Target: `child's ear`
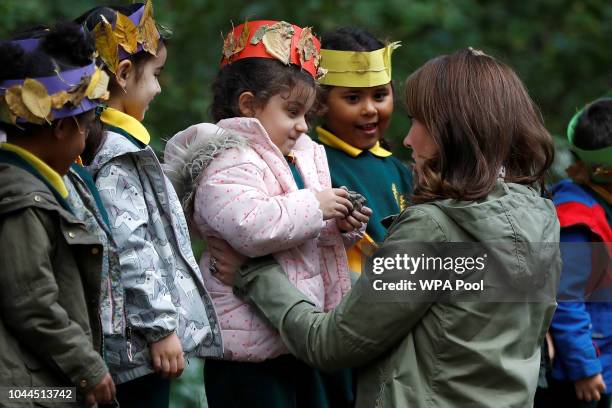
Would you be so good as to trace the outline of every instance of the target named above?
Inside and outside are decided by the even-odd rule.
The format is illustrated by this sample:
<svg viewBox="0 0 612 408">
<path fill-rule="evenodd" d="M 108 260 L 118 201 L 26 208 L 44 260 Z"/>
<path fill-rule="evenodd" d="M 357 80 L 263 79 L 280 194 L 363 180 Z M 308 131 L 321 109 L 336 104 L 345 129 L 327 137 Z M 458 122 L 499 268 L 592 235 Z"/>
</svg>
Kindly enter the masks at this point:
<svg viewBox="0 0 612 408">
<path fill-rule="evenodd" d="M 255 110 L 255 97 L 253 93 L 248 91 L 242 93 L 239 97 L 238 101 L 238 105 L 240 113 L 246 117 L 254 117 L 256 113 Z"/>
<path fill-rule="evenodd" d="M 52 132 L 54 138 L 60 141 L 64 141 L 70 139 L 75 130 L 74 128 L 76 124 L 73 122 L 74 118 L 72 117 L 66 117 L 56 120 L 52 127 Z"/>
<path fill-rule="evenodd" d="M 125 91 L 129 77 L 133 74 L 134 66 L 132 62 L 128 59 L 123 59 L 118 65 L 115 74 L 116 80 L 118 85 Z"/>
</svg>

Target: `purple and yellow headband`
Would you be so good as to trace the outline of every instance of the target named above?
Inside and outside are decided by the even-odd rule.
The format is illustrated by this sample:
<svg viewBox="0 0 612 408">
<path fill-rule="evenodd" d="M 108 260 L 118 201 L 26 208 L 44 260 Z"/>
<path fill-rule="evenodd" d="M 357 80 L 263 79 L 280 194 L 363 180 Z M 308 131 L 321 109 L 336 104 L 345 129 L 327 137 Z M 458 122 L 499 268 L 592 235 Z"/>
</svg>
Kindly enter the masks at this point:
<svg viewBox="0 0 612 408">
<path fill-rule="evenodd" d="M 98 100 L 108 99 L 108 93 L 107 89 L 109 78 L 107 74 L 96 66 L 94 60 L 89 64 L 85 66 L 63 71 L 58 71 L 53 75 L 44 77 L 12 79 L 0 82 L 0 121 L 17 125 L 27 123 L 31 123 L 40 125 L 57 119 L 74 116 L 95 109 L 98 105 Z M 11 41 L 26 52 L 30 52 L 37 48 L 40 42 L 39 38 Z"/>
<path fill-rule="evenodd" d="M 115 73 L 119 62 L 138 52 L 145 51 L 153 55 L 157 55 L 158 44 L 161 37 L 153 17 L 153 6 L 151 1 L 147 0 L 146 3 L 141 5 L 138 9 L 128 16 L 116 11 L 116 17 L 114 25 L 109 22 L 102 16 L 102 21 L 97 24 L 92 31 L 95 41 L 96 49 L 105 65 L 111 72 Z"/>
</svg>

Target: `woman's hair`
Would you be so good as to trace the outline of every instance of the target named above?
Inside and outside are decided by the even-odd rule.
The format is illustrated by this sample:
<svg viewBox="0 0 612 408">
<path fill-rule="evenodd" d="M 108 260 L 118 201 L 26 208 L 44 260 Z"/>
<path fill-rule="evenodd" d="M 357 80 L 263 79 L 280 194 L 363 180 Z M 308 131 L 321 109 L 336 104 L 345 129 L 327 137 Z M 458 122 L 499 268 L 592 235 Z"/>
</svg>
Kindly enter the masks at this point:
<svg viewBox="0 0 612 408">
<path fill-rule="evenodd" d="M 612 99 L 607 98 L 595 101 L 588 105 L 584 110 L 577 121 L 574 133 L 573 144 L 577 147 L 583 150 L 596 150 L 612 146 Z"/>
<path fill-rule="evenodd" d="M 543 190 L 545 174 L 555 158 L 552 138 L 544 127 L 540 112 L 529 96 L 523 84 L 510 67 L 483 53 L 469 48 L 432 59 L 407 78 L 405 95 L 409 115 L 424 125 L 437 148 L 435 157 L 427 159 L 421 169 L 416 169 L 413 201 L 419 203 L 448 198 L 471 201 L 484 198 L 493 188 L 502 168 L 505 168 L 505 181 L 529 185 L 537 183 Z"/>
<path fill-rule="evenodd" d="M 30 52 L 26 52 L 19 46 L 10 42 L 0 42 L 0 81 L 30 77 L 31 78 L 42 77 L 54 75 L 58 71 L 62 71 L 84 66 L 91 63 L 94 50 L 94 44 L 90 35 L 82 30 L 79 25 L 69 22 L 62 22 L 49 29 L 40 26 L 16 34 L 13 39 L 40 38 L 40 45 Z M 39 125 L 28 123 L 17 126 L 4 123 L 0 123 L 4 131 L 10 136 L 25 134 L 46 125 Z"/>
<path fill-rule="evenodd" d="M 75 22 L 84 26 L 89 31 L 93 31 L 96 26 L 104 19 L 114 26 L 118 12 L 126 16 L 130 15 L 142 7 L 142 3 L 134 3 L 127 6 L 100 6 L 93 8 L 74 20 Z M 142 71 L 147 61 L 154 57 L 153 55 L 148 52 L 142 50 L 130 55 L 127 59 L 133 63 L 135 70 L 136 80 L 142 75 Z M 111 79 L 109 85 L 111 91 L 117 87 L 116 81 L 113 75 L 107 70 Z M 168 40 L 160 36 L 158 50 L 165 46 Z"/>
<path fill-rule="evenodd" d="M 298 84 L 304 84 L 314 91 L 315 87 L 314 79 L 305 71 L 294 65 L 284 65 L 279 60 L 264 58 L 245 58 L 224 66 L 219 72 L 212 85 L 213 99 L 210 108 L 210 113 L 214 120 L 217 121 L 228 118 L 245 116 L 240 112 L 239 103 L 239 96 L 245 92 L 252 92 L 255 97 L 255 103 L 259 106 L 264 106 L 271 97 L 280 93 L 291 92 Z"/>
</svg>

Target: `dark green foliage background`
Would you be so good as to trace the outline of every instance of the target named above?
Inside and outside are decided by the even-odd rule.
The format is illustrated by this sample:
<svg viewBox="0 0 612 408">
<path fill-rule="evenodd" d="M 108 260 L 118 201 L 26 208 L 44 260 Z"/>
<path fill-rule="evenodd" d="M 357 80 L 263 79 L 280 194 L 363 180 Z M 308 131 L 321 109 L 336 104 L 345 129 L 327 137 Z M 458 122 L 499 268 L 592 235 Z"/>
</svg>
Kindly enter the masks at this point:
<svg viewBox="0 0 612 408">
<path fill-rule="evenodd" d="M 216 72 L 221 48 L 221 33 L 229 29 L 232 21 L 237 25 L 245 19 L 283 19 L 302 25 L 311 25 L 318 34 L 341 25 L 363 26 L 382 39 L 401 40 L 404 46 L 394 53 L 394 72 L 398 102 L 395 116 L 388 137 L 399 143 L 409 126 L 401 106 L 401 84 L 408 74 L 432 57 L 468 46 L 479 48 L 511 65 L 525 82 L 533 98 L 541 108 L 547 126 L 553 134 L 561 135 L 569 118 L 577 107 L 612 88 L 612 2 L 605 0 L 536 0 L 527 2 L 470 0 L 338 0 L 334 1 L 304 0 L 297 3 L 279 0 L 248 2 L 232 0 L 158 0 L 154 2 L 157 21 L 173 30 L 167 66 L 162 77 L 163 93 L 153 104 L 144 122 L 156 139 L 155 148 L 162 148 L 162 141 L 191 124 L 208 120 L 207 110 L 210 99 L 210 84 Z M 0 0 L 0 38 L 5 38 L 15 30 L 39 23 L 47 24 L 61 18 L 74 18 L 94 6 L 105 2 L 94 0 L 53 0 Z"/>
<path fill-rule="evenodd" d="M 210 120 L 207 111 L 211 96 L 210 85 L 216 72 L 221 50 L 221 32 L 228 32 L 232 22 L 239 24 L 246 19 L 282 19 L 302 25 L 312 26 L 318 34 L 338 26 L 353 25 L 365 27 L 381 39 L 402 41 L 403 46 L 395 52 L 393 74 L 396 84 L 396 112 L 387 138 L 395 142 L 396 152 L 402 157 L 407 157 L 405 149 L 397 149 L 410 124 L 402 109 L 402 83 L 408 74 L 432 57 L 468 46 L 481 49 L 512 66 L 527 85 L 531 95 L 541 109 L 548 129 L 558 137 L 558 161 L 554 170 L 555 176 L 560 177 L 570 158 L 564 144 L 565 125 L 578 107 L 612 89 L 612 2 L 608 0 L 534 0 L 530 1 L 486 0 L 302 0 L 298 1 L 272 0 L 246 2 L 234 0 L 156 0 L 154 4 L 157 21 L 173 30 L 168 61 L 161 79 L 163 92 L 152 105 L 144 122 L 154 137 L 154 148 L 163 149 L 163 141 L 191 124 Z M 0 38 L 5 39 L 13 32 L 37 24 L 49 24 L 59 19 L 73 19 L 95 5 L 109 4 L 99 0 L 0 0 Z M 175 406 L 201 406 L 202 388 L 200 368 L 191 366 L 192 375 L 178 383 L 184 386 L 174 387 Z M 112 3 L 126 4 L 130 1 L 116 0 Z"/>
</svg>

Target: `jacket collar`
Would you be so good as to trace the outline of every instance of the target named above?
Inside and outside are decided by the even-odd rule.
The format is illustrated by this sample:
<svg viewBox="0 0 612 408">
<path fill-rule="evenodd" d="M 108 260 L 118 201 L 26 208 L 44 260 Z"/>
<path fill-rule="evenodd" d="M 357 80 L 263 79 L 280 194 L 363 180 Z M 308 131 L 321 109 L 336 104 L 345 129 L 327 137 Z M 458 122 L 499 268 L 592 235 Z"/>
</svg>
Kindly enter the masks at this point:
<svg viewBox="0 0 612 408">
<path fill-rule="evenodd" d="M 316 130 L 320 142 L 328 146 L 344 152 L 352 157 L 357 157 L 364 151 L 349 144 L 325 129 L 319 126 Z M 374 146 L 367 151 L 378 157 L 388 157 L 392 155 L 392 153 L 380 146 L 378 141 Z"/>
<path fill-rule="evenodd" d="M 107 227 L 110 228 L 110 223 L 107 211 L 103 203 L 98 189 L 91 175 L 84 167 L 81 163 L 73 163 L 70 168 L 69 172 L 73 173 L 77 179 L 79 179 L 81 183 L 85 185 L 89 194 L 94 201 L 98 211 L 102 219 Z"/>
<path fill-rule="evenodd" d="M 125 135 L 125 133 L 144 145 L 148 145 L 150 142 L 150 135 L 145 127 L 138 120 L 127 114 L 115 109 L 106 107 L 102 112 L 100 116 L 101 121 L 106 125 L 115 129 L 110 129 Z"/>
<path fill-rule="evenodd" d="M 57 192 L 64 199 L 68 197 L 68 191 L 61 176 L 54 170 L 38 157 L 27 150 L 11 143 L 7 142 L 0 144 L 0 149 L 14 153 L 33 167 Z"/>
<path fill-rule="evenodd" d="M 273 143 L 265 129 L 259 120 L 255 118 L 243 117 L 236 117 L 234 118 L 224 119 L 218 122 L 216 125 L 227 130 L 231 130 L 236 131 L 245 136 L 251 145 L 256 144 L 261 146 L 265 146 L 270 150 L 276 151 L 281 158 L 283 155 L 279 148 Z M 292 150 L 289 154 L 293 154 L 302 150 L 308 150 L 312 148 L 309 142 L 309 136 L 303 133 L 297 140 Z"/>
</svg>

